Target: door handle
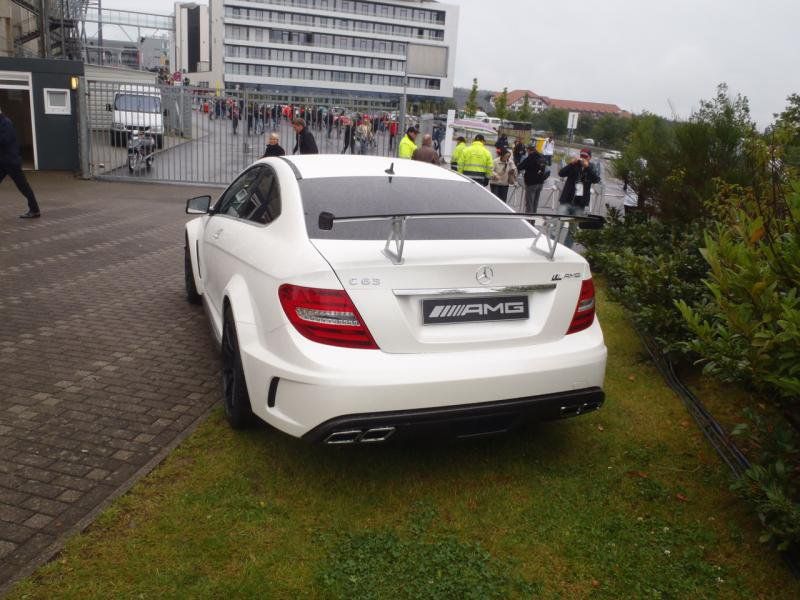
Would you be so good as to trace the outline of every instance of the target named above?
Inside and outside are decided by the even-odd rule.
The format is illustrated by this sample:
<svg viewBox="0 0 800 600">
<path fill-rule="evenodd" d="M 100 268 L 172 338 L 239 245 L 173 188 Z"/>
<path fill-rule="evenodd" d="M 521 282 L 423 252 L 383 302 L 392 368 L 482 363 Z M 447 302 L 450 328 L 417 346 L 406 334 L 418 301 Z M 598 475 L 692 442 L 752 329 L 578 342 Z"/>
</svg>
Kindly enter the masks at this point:
<svg viewBox="0 0 800 600">
<path fill-rule="evenodd" d="M 219 238 L 223 232 L 223 229 L 219 229 L 213 234 L 212 235 L 212 239 L 215 239 L 213 240 L 219 239 Z"/>
</svg>

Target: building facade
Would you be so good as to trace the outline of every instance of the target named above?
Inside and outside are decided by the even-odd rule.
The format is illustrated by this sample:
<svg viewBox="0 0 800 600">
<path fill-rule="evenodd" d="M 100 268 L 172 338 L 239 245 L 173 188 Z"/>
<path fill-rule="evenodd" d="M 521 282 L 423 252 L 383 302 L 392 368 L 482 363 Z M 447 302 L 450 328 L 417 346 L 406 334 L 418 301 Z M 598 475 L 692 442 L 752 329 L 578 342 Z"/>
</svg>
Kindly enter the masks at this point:
<svg viewBox="0 0 800 600">
<path fill-rule="evenodd" d="M 408 72 L 407 89 L 409 96 L 435 99 L 452 97 L 459 7 L 426 0 L 211 0 L 211 73 L 202 79 L 223 80 L 226 87 L 256 88 L 265 91 L 311 93 L 336 91 L 395 97 L 402 92 L 409 44 L 440 48 L 446 52 L 446 76 L 419 76 Z"/>
<path fill-rule="evenodd" d="M 175 3 L 174 7 L 175 25 L 175 30 L 171 68 L 175 71 L 188 74 L 195 73 L 207 73 L 211 67 L 211 37 L 209 13 L 209 6 L 192 3 Z"/>
</svg>

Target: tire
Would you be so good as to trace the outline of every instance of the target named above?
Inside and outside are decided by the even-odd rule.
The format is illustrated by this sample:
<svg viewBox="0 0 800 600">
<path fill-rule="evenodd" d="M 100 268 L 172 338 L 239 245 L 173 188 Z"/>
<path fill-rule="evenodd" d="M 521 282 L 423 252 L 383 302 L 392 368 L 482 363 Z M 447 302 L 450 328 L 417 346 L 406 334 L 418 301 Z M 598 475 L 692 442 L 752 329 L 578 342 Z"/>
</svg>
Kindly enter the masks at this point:
<svg viewBox="0 0 800 600">
<path fill-rule="evenodd" d="M 146 170 L 149 172 L 151 170 L 152 166 L 152 161 L 151 159 L 147 159 L 145 165 L 146 163 Z"/>
<path fill-rule="evenodd" d="M 163 148 L 164 140 L 163 135 L 160 134 L 155 136 L 156 138 L 156 148 L 160 150 L 161 149 Z"/>
<path fill-rule="evenodd" d="M 197 289 L 193 274 L 193 270 L 190 251 L 188 245 L 188 239 L 185 248 L 185 258 L 184 262 L 185 272 L 185 284 L 187 299 L 188 302 L 192 304 L 198 305 L 202 304 L 202 298 Z"/>
<path fill-rule="evenodd" d="M 223 402 L 226 418 L 232 429 L 239 430 L 244 429 L 252 425 L 254 419 L 244 376 L 236 331 L 230 308 L 226 307 L 224 313 L 222 343 L 222 382 Z"/>
<path fill-rule="evenodd" d="M 130 173 L 133 173 L 135 171 L 138 161 L 137 157 L 133 155 L 129 155 L 128 158 L 128 168 Z"/>
</svg>

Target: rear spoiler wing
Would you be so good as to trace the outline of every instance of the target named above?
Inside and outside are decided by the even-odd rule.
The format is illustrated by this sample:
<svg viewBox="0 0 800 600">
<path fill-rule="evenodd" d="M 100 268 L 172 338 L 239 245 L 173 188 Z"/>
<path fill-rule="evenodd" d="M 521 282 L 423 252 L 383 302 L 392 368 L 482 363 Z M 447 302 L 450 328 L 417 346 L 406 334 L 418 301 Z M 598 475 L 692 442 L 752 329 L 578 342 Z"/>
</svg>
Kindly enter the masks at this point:
<svg viewBox="0 0 800 600">
<path fill-rule="evenodd" d="M 338 217 L 329 212 L 320 212 L 318 220 L 319 229 L 327 231 L 332 230 L 335 223 L 375 221 L 391 221 L 391 228 L 382 253 L 396 265 L 402 264 L 406 232 L 406 221 L 414 220 L 477 218 L 498 219 L 521 219 L 531 221 L 538 217 L 544 220 L 541 229 L 534 227 L 535 233 L 530 249 L 552 261 L 563 230 L 575 221 L 580 229 L 600 229 L 605 222 L 602 216 L 583 216 L 555 215 L 547 213 L 466 212 L 460 213 L 416 213 Z M 536 244 L 543 235 L 547 243 L 547 252 L 538 248 Z"/>
</svg>

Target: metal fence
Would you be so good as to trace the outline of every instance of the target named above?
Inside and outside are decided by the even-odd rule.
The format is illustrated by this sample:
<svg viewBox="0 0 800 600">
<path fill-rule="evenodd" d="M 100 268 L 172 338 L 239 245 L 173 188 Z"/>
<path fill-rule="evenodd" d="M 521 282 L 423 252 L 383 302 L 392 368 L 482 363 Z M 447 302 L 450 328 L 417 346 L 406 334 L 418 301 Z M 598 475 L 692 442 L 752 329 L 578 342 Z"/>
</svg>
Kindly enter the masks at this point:
<svg viewBox="0 0 800 600">
<path fill-rule="evenodd" d="M 249 90 L 211 90 L 196 87 L 131 85 L 91 81 L 86 85 L 87 99 L 81 121 L 85 124 L 88 161 L 83 161 L 89 176 L 98 178 L 181 183 L 227 184 L 243 169 L 263 155 L 269 133 L 276 132 L 287 154 L 291 154 L 295 144 L 295 133 L 291 125 L 292 118 L 304 117 L 321 153 L 348 153 L 390 156 L 395 154 L 401 133 L 392 134 L 391 121 L 397 118 L 398 102 L 349 96 L 306 96 L 266 93 Z M 130 166 L 128 147 L 135 132 L 138 137 L 152 137 L 156 145 L 148 160 Z"/>
</svg>

